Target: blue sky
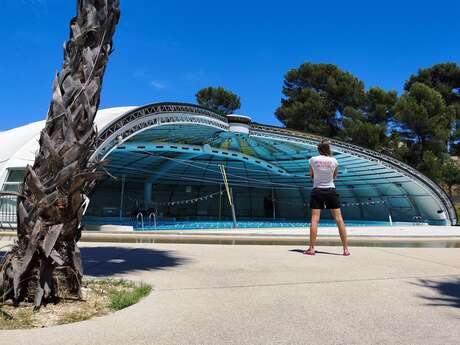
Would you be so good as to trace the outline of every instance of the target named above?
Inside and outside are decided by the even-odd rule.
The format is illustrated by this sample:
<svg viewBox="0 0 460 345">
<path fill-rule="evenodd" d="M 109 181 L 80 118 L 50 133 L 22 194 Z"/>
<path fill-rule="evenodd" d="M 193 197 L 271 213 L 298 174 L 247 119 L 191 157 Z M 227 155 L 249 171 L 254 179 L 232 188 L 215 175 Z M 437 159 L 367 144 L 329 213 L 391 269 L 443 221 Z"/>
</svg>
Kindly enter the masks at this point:
<svg viewBox="0 0 460 345">
<path fill-rule="evenodd" d="M 404 81 L 419 68 L 446 61 L 460 62 L 460 1 L 454 1 L 324 1 L 253 1 L 121 0 L 122 15 L 115 39 L 115 50 L 106 73 L 100 107 L 139 105 L 162 101 L 195 102 L 195 92 L 205 86 L 223 86 L 240 95 L 242 103 L 240 113 L 250 115 L 255 121 L 278 125 L 273 113 L 280 104 L 283 77 L 286 71 L 305 62 L 336 64 L 363 80 L 367 87 L 376 86 L 401 91 Z M 0 93 L 1 115 L 0 131 L 45 118 L 51 95 L 51 83 L 62 62 L 62 46 L 68 35 L 68 21 L 75 13 L 75 0 L 1 0 L 0 27 L 0 56 L 2 69 L 2 88 Z"/>
</svg>

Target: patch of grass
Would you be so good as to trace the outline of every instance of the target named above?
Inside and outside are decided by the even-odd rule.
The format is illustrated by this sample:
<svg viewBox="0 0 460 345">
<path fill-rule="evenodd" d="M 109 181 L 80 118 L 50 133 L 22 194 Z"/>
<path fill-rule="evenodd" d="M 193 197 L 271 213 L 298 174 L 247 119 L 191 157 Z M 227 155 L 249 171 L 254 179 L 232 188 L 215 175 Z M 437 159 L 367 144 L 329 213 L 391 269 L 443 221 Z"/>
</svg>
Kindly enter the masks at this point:
<svg viewBox="0 0 460 345">
<path fill-rule="evenodd" d="M 85 310 L 76 310 L 78 311 L 73 311 L 65 314 L 60 317 L 58 323 L 59 324 L 65 324 L 83 321 L 89 319 L 95 315 L 91 311 Z"/>
<path fill-rule="evenodd" d="M 33 327 L 33 320 L 32 318 L 33 314 L 32 310 L 22 310 L 16 314 L 13 318 L 7 318 L 6 315 L 0 315 L 0 330 L 24 329 Z"/>
<path fill-rule="evenodd" d="M 103 288 L 109 289 L 116 288 L 125 288 L 127 289 L 136 287 L 136 283 L 129 281 L 121 279 L 106 279 L 100 280 L 92 279 L 87 281 L 87 285 L 90 286 L 97 286 Z"/>
<path fill-rule="evenodd" d="M 95 301 L 93 305 L 88 303 L 84 305 L 77 309 L 66 312 L 58 318 L 57 324 L 65 324 L 78 322 L 88 320 L 96 316 L 100 316 L 106 314 L 108 311 L 108 299 L 104 298 L 105 302 L 101 302 Z"/>
<path fill-rule="evenodd" d="M 152 288 L 150 285 L 142 283 L 138 284 L 130 283 L 132 284 L 129 289 L 120 289 L 122 290 L 113 289 L 109 292 L 111 301 L 110 306 L 111 309 L 117 311 L 128 307 L 139 302 L 143 298 L 150 294 Z"/>
<path fill-rule="evenodd" d="M 42 327 L 72 323 L 82 321 L 123 309 L 137 303 L 151 292 L 153 286 L 143 283 L 136 283 L 131 281 L 110 279 L 96 280 L 84 280 L 82 287 L 82 300 L 63 300 L 56 305 L 52 304 L 43 307 L 38 311 L 34 312 L 32 303 L 22 303 L 19 307 L 15 307 L 10 303 L 4 304 L 0 303 L 0 330 L 7 329 L 22 329 Z"/>
<path fill-rule="evenodd" d="M 89 280 L 87 283 L 88 287 L 99 289 L 103 290 L 108 293 L 110 301 L 109 304 L 110 309 L 117 311 L 128 307 L 139 302 L 142 298 L 148 296 L 152 289 L 152 286 L 144 283 L 137 283 L 121 279 L 107 279 L 103 280 Z"/>
</svg>

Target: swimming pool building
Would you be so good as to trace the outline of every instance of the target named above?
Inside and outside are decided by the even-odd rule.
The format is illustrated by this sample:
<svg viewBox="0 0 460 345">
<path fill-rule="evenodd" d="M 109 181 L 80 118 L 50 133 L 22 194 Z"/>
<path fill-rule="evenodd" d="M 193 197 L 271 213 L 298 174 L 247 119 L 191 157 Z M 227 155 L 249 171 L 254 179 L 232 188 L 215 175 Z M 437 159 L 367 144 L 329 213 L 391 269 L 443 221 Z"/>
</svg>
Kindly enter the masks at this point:
<svg viewBox="0 0 460 345">
<path fill-rule="evenodd" d="M 91 159 L 108 161 L 106 168 L 111 175 L 100 182 L 91 198 L 86 214 L 87 220 L 102 223 L 126 222 L 142 213 L 146 223 L 149 215 L 159 222 L 233 221 L 233 212 L 237 222 L 304 222 L 309 215 L 308 203 L 312 182 L 309 177 L 308 158 L 318 154 L 316 148 L 320 137 L 283 128 L 253 123 L 249 117 L 237 115 L 223 116 L 196 105 L 172 103 L 160 103 L 137 107 L 112 108 L 99 111 L 96 117 L 99 134 L 96 151 Z M 412 222 L 436 225 L 451 225 L 457 222 L 454 206 L 444 191 L 431 180 L 406 164 L 383 154 L 339 141 L 331 140 L 334 155 L 341 165 L 336 186 L 341 198 L 343 215 L 348 220 L 368 222 Z M 18 190 L 27 164 L 31 164 L 38 149 L 38 139 L 45 122 L 41 121 L 0 133 L 0 189 L 5 190 Z M 3 198 L 0 211 L 2 218 L 14 216 L 14 200 Z M 330 218 L 329 212 L 324 212 L 324 218 Z"/>
</svg>

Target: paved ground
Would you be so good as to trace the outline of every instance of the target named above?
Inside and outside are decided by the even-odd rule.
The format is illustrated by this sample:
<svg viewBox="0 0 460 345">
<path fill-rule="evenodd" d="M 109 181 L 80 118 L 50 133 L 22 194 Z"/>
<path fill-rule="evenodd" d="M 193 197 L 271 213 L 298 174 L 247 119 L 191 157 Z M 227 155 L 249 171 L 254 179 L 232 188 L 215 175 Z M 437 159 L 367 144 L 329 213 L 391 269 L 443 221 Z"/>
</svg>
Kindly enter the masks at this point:
<svg viewBox="0 0 460 345">
<path fill-rule="evenodd" d="M 297 246 L 235 246 L 168 244 L 105 244 L 85 243 L 82 251 L 88 275 L 97 276 L 114 276 L 147 281 L 155 285 L 155 291 L 139 304 L 112 315 L 76 324 L 26 331 L 0 331 L 0 344 L 86 344 L 348 344 L 458 344 L 460 340 L 460 249 L 422 248 L 352 248 L 352 257 L 334 256 L 341 250 L 337 247 L 317 248 L 324 252 L 312 257 L 303 256 Z"/>
</svg>

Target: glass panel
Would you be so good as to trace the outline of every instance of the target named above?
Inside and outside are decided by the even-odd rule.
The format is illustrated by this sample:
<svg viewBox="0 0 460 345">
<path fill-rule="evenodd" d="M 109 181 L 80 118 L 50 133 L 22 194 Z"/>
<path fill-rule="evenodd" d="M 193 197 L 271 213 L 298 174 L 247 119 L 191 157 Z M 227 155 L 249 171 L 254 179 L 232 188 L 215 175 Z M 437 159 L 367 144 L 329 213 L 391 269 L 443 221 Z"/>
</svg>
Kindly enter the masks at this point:
<svg viewBox="0 0 460 345">
<path fill-rule="evenodd" d="M 412 206 L 409 200 L 405 197 L 390 197 L 392 198 L 388 198 L 389 204 L 390 202 L 390 206 L 394 208 L 411 208 Z"/>
<path fill-rule="evenodd" d="M 10 212 L 14 213 L 16 212 L 16 208 L 17 202 L 16 198 L 10 197 L 2 197 L 0 200 L 0 212 L 4 213 L 5 212 Z"/>
<path fill-rule="evenodd" d="M 26 172 L 24 169 L 10 169 L 9 172 L 7 180 L 7 182 L 23 182 Z"/>
<path fill-rule="evenodd" d="M 16 183 L 5 183 L 2 188 L 2 191 L 9 191 L 18 192 L 21 185 L 22 184 Z"/>
<path fill-rule="evenodd" d="M 7 196 L 4 196 L 0 197 L 0 222 L 16 222 L 16 208 L 17 200 L 15 197 Z"/>
</svg>

